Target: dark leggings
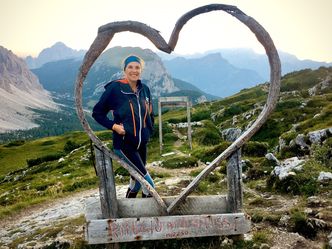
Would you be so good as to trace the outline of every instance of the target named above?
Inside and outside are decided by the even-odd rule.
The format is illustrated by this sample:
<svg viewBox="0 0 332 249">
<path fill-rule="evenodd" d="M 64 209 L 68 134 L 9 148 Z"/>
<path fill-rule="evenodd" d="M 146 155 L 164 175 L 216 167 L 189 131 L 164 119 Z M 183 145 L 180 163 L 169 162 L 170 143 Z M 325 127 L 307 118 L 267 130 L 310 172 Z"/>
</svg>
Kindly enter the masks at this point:
<svg viewBox="0 0 332 249">
<path fill-rule="evenodd" d="M 145 167 L 147 155 L 147 149 L 146 145 L 142 145 L 137 149 L 127 145 L 125 145 L 120 149 L 114 149 L 115 154 L 117 154 L 120 158 L 124 160 L 139 173 L 148 181 L 150 185 L 154 188 L 154 183 L 150 175 L 147 171 Z M 141 188 L 141 184 L 136 180 L 132 177 L 131 178 L 129 186 L 131 192 L 138 192 Z M 143 188 L 143 192 L 144 194 L 148 194 L 148 192 L 144 186 Z"/>
</svg>

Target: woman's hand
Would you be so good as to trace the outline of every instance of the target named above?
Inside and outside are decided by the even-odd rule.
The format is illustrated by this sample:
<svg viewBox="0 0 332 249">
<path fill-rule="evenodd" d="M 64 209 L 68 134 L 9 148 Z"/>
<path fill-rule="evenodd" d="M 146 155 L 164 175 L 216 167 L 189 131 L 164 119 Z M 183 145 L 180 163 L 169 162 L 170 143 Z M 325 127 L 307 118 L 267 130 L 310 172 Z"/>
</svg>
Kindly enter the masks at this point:
<svg viewBox="0 0 332 249">
<path fill-rule="evenodd" d="M 112 130 L 116 132 L 120 135 L 125 135 L 125 130 L 123 124 L 114 124 L 112 128 Z"/>
</svg>

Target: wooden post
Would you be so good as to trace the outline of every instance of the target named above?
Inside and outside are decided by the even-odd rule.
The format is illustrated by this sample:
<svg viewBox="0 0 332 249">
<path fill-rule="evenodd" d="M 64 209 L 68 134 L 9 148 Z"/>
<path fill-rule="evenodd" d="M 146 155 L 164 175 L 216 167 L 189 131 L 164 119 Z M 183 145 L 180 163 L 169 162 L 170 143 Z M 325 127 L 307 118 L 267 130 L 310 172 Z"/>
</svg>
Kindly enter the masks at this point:
<svg viewBox="0 0 332 249">
<path fill-rule="evenodd" d="M 241 156 L 241 148 L 239 148 L 239 149 L 232 153 L 228 159 L 227 164 L 227 173 L 228 195 L 228 212 L 232 213 L 236 213 L 242 210 L 243 202 L 242 179 L 242 169 L 240 164 Z M 229 137 L 231 138 L 225 138 L 230 142 L 234 142 L 240 135 L 241 131 L 242 130 L 239 129 L 235 130 L 236 135 L 232 136 Z"/>
<path fill-rule="evenodd" d="M 242 177 L 242 168 L 240 164 L 241 156 L 241 148 L 240 148 L 231 154 L 227 161 L 227 183 L 228 187 L 227 204 L 227 211 L 230 213 L 237 213 L 242 211 L 243 205 L 243 200 Z M 235 241 L 244 240 L 244 234 L 239 234 L 237 235 L 232 235 L 231 238 Z M 238 135 L 226 140 L 233 142 L 239 137 L 241 132 L 239 129 Z"/>
<path fill-rule="evenodd" d="M 192 143 L 191 128 L 191 123 L 190 108 L 190 103 L 188 98 L 186 103 L 187 109 L 187 115 L 188 131 L 188 139 L 190 148 L 192 151 Z"/>
<path fill-rule="evenodd" d="M 94 146 L 95 155 L 96 161 L 96 170 L 100 180 L 99 185 L 100 201 L 101 205 L 102 217 L 105 219 L 114 218 L 118 218 L 118 205 L 116 196 L 116 192 L 115 181 L 113 171 L 112 162 L 111 158 L 105 155 L 104 151 L 99 149 L 98 147 Z M 107 244 L 105 245 L 107 249 L 118 249 L 120 244 L 116 243 L 114 244 Z"/>
<path fill-rule="evenodd" d="M 236 213 L 241 211 L 242 210 L 243 202 L 242 181 L 242 169 L 240 164 L 241 156 L 241 149 L 238 149 L 237 151 L 232 154 L 228 160 L 227 165 L 227 172 L 228 194 L 228 211 L 231 213 Z"/>
<path fill-rule="evenodd" d="M 163 146 L 162 141 L 162 125 L 161 110 L 161 101 L 159 97 L 158 102 L 158 110 L 159 126 L 159 135 L 160 149 L 160 153 L 162 153 Z"/>
</svg>

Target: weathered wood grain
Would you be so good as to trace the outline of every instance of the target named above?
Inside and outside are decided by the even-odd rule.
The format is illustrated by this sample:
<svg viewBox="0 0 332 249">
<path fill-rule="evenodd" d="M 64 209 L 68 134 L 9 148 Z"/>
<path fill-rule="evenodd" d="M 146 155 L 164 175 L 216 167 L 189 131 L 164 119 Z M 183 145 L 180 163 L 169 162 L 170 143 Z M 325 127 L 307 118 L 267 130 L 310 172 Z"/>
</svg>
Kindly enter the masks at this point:
<svg viewBox="0 0 332 249">
<path fill-rule="evenodd" d="M 233 214 L 220 214 L 192 215 L 170 216 L 151 217 L 131 218 L 90 220 L 87 225 L 88 235 L 87 241 L 91 244 L 99 244 L 125 242 L 143 240 L 158 240 L 178 238 L 230 235 L 243 234 L 250 231 L 250 222 L 243 213 L 235 213 Z"/>
<path fill-rule="evenodd" d="M 178 207 L 174 212 L 174 215 L 207 214 L 214 214 L 227 213 L 227 199 L 225 195 L 212 195 L 210 196 L 190 196 L 182 203 Z M 118 199 L 118 218 L 150 217 L 159 216 L 159 208 L 155 201 L 150 198 L 143 198 L 131 199 L 126 198 L 122 199 Z M 86 200 L 85 205 L 85 214 L 86 220 L 100 219 L 104 218 L 101 211 L 101 205 L 98 197 L 91 197 Z M 163 199 L 167 206 L 176 198 L 174 197 L 164 197 Z"/>
</svg>

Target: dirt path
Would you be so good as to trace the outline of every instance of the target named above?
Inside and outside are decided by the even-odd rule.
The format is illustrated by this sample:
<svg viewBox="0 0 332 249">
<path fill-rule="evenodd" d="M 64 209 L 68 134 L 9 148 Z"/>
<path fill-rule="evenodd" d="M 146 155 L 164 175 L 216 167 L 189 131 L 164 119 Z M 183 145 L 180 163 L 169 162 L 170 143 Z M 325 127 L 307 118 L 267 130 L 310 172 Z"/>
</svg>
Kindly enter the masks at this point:
<svg viewBox="0 0 332 249">
<path fill-rule="evenodd" d="M 73 195 L 43 204 L 35 206 L 16 215 L 5 220 L 0 220 L 0 244 L 8 245 L 17 238 L 26 237 L 34 233 L 37 229 L 40 230 L 49 227 L 53 224 L 63 222 L 67 220 L 74 219 L 84 215 L 85 203 L 86 199 L 93 196 L 99 196 L 98 188 L 77 193 Z M 117 186 L 117 194 L 119 198 L 124 198 L 127 187 L 126 185 Z"/>
</svg>

